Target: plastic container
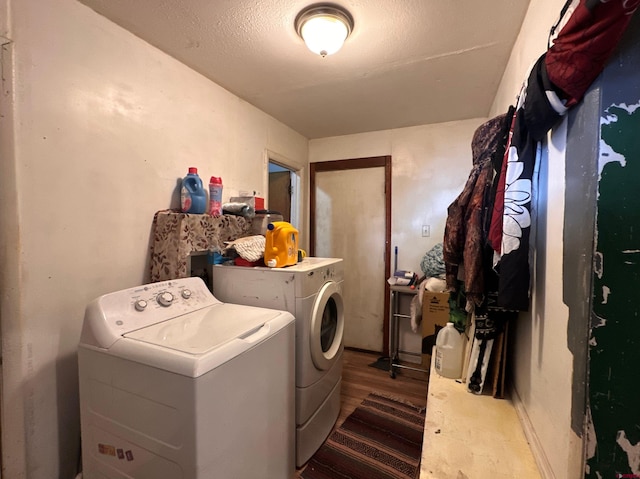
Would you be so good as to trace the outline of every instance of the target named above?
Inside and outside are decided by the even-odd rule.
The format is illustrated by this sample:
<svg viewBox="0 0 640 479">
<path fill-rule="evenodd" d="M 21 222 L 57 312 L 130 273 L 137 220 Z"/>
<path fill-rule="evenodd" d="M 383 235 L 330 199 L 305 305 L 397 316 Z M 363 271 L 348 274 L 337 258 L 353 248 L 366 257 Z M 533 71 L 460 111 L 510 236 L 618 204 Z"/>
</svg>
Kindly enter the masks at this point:
<svg viewBox="0 0 640 479">
<path fill-rule="evenodd" d="M 276 222 L 284 220 L 282 214 L 278 212 L 274 211 L 266 210 L 259 210 L 255 212 L 255 215 L 252 221 L 250 232 L 253 235 L 266 235 L 268 228 L 269 223 Z"/>
<path fill-rule="evenodd" d="M 218 216 L 222 214 L 222 194 L 223 186 L 221 178 L 212 176 L 210 179 L 209 188 L 209 214 L 214 216 Z"/>
<path fill-rule="evenodd" d="M 264 263 L 269 267 L 273 267 L 278 268 L 297 264 L 298 258 L 298 230 L 289 223 L 281 221 L 269 223 L 265 236 L 265 244 Z"/>
<path fill-rule="evenodd" d="M 197 168 L 191 166 L 187 175 L 183 178 L 181 192 L 181 211 L 184 213 L 188 213 L 201 214 L 205 213 L 207 200 L 205 191 L 201 180 L 197 173 Z"/>
<path fill-rule="evenodd" d="M 464 349 L 464 343 L 462 335 L 456 330 L 453 322 L 448 322 L 445 327 L 438 332 L 436 339 L 435 366 L 436 371 L 440 376 L 455 379 L 461 378 Z"/>
</svg>

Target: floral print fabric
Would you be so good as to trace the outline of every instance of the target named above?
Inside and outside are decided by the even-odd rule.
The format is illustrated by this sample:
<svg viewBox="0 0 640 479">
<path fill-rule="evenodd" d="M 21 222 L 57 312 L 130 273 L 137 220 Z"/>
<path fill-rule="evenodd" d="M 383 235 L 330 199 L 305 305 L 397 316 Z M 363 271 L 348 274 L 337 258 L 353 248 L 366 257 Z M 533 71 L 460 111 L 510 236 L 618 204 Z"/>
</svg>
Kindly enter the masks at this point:
<svg viewBox="0 0 640 479">
<path fill-rule="evenodd" d="M 525 312 L 529 308 L 530 276 L 529 252 L 535 238 L 530 238 L 535 221 L 531 216 L 537 181 L 536 174 L 542 146 L 547 134 L 567 111 L 581 100 L 584 93 L 603 68 L 640 4 L 640 0 L 568 0 L 561 14 L 561 21 L 552 31 L 549 48 L 538 60 L 527 77 L 520 92 L 510 132 L 504 138 L 505 151 L 500 170 L 494 164 L 495 174 L 492 179 L 486 179 L 486 157 L 494 147 L 484 142 L 490 136 L 486 123 L 477 130 L 473 142 L 473 169 L 462 193 L 449 207 L 444 242 L 444 257 L 447 269 L 447 288 L 456 291 L 456 282 L 461 280 L 472 305 L 479 306 L 485 299 L 487 308 Z M 478 255 L 479 246 L 489 245 L 493 262 Z M 484 234 L 478 235 L 478 217 L 482 211 Z M 488 180 L 492 185 L 482 202 L 480 196 Z M 483 260 L 485 269 L 479 267 Z M 486 148 L 484 154 L 477 153 Z M 493 269 L 488 269 L 489 261 Z"/>
<path fill-rule="evenodd" d="M 191 276 L 187 266 L 189 257 L 192 252 L 215 251 L 220 252 L 226 248 L 225 242 L 232 241 L 249 234 L 250 222 L 241 216 L 225 215 L 215 217 L 207 214 L 191 214 L 175 212 L 171 210 L 161 210 L 154 215 L 152 230 L 151 256 L 150 261 L 151 282 L 155 282 Z"/>
<path fill-rule="evenodd" d="M 421 262 L 421 270 L 427 278 L 434 277 L 442 277 L 445 273 L 445 265 L 443 257 L 443 243 L 438 243 L 425 254 Z"/>
<path fill-rule="evenodd" d="M 528 256 L 531 225 L 531 215 L 532 187 L 538 143 L 531 136 L 526 127 L 522 110 L 524 106 L 519 105 L 516 115 L 512 141 L 508 149 L 504 196 L 504 208 L 502 218 L 501 254 L 498 267 L 499 277 L 497 304 L 502 309 L 525 311 L 529 308 L 529 294 L 530 276 Z"/>
</svg>

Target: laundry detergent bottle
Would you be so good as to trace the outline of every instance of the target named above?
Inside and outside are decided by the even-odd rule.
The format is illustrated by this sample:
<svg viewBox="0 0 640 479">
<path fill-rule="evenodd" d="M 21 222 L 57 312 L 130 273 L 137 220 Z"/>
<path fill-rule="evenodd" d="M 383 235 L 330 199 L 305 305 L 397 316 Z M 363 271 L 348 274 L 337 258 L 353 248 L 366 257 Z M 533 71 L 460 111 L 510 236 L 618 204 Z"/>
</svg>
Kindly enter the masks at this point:
<svg viewBox="0 0 640 479">
<path fill-rule="evenodd" d="M 298 230 L 289 223 L 282 221 L 276 221 L 268 224 L 265 236 L 265 241 L 264 262 L 268 267 L 279 268 L 296 264 L 298 260 Z"/>
<path fill-rule="evenodd" d="M 205 213 L 207 206 L 207 202 L 206 191 L 204 190 L 202 181 L 197 172 L 197 168 L 191 166 L 187 175 L 182 179 L 181 198 L 181 211 L 184 213 L 188 213 L 201 214 Z"/>
</svg>

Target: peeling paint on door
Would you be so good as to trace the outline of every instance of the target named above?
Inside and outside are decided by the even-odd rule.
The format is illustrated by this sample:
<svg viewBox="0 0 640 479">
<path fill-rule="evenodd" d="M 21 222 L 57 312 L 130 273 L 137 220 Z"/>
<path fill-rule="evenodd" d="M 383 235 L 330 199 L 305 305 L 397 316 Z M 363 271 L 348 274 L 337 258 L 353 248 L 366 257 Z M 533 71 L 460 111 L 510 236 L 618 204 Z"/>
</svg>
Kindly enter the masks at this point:
<svg viewBox="0 0 640 479">
<path fill-rule="evenodd" d="M 640 262 L 637 254 L 640 249 L 640 133 L 640 54 L 637 47 L 640 36 L 639 22 L 635 21 L 631 35 L 621 47 L 618 61 L 612 60 L 601 78 L 601 108 L 598 194 L 593 284 L 592 323 L 589 358 L 589 416 L 587 424 L 587 455 L 585 478 L 611 478 L 640 473 L 640 409 L 637 404 L 640 393 L 640 318 Z"/>
</svg>

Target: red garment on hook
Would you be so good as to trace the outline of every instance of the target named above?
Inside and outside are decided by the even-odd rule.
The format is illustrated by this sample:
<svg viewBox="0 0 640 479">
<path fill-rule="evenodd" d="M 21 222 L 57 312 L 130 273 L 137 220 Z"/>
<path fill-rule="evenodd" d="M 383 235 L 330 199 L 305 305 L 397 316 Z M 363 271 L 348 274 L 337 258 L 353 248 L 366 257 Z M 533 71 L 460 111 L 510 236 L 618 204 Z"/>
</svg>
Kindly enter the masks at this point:
<svg viewBox="0 0 640 479">
<path fill-rule="evenodd" d="M 551 39 L 551 44 L 546 55 L 545 61 L 549 79 L 559 89 L 558 93 L 566 102 L 565 107 L 570 108 L 579 102 L 588 88 L 603 69 L 625 31 L 632 16 L 640 4 L 640 0 L 574 0 L 567 4 L 564 14 L 559 23 L 566 22 L 555 39 Z"/>
</svg>

